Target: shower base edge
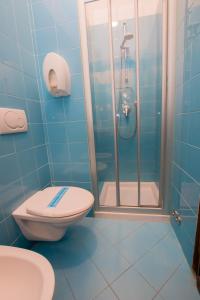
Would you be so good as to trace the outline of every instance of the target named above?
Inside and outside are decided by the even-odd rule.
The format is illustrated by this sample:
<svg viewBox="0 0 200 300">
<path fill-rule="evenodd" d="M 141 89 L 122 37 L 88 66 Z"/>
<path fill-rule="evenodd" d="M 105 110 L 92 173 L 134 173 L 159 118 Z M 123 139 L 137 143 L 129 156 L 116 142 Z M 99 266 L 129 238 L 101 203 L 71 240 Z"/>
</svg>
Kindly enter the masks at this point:
<svg viewBox="0 0 200 300">
<path fill-rule="evenodd" d="M 123 207 L 138 207 L 138 183 L 136 182 L 120 182 L 120 206 Z M 158 208 L 159 206 L 159 191 L 157 186 L 155 182 L 142 182 L 140 183 L 141 189 L 140 188 L 141 192 L 140 191 L 141 197 L 140 206 L 149 207 L 153 207 Z M 116 207 L 116 186 L 115 182 L 109 181 L 103 183 L 102 191 L 101 192 L 99 201 L 100 206 L 105 207 Z"/>
</svg>

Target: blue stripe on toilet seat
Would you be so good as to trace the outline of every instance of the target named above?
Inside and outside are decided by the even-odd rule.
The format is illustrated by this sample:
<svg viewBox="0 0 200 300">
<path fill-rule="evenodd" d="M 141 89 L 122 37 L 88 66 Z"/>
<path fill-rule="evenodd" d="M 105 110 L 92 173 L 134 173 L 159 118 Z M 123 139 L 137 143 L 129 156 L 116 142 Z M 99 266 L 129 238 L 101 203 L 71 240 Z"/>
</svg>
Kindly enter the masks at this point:
<svg viewBox="0 0 200 300">
<path fill-rule="evenodd" d="M 50 208 L 56 207 L 61 200 L 64 195 L 69 189 L 69 187 L 63 187 L 65 188 L 61 188 L 60 190 L 54 197 L 51 201 L 48 206 Z"/>
</svg>

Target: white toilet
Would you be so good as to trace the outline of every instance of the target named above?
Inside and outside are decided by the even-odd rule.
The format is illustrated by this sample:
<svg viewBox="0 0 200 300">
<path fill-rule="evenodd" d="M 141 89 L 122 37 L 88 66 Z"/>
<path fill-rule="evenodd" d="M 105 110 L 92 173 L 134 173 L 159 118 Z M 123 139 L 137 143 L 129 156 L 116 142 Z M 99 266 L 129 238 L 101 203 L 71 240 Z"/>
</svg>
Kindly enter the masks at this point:
<svg viewBox="0 0 200 300">
<path fill-rule="evenodd" d="M 56 241 L 62 238 L 66 231 L 68 226 L 82 219 L 87 214 L 94 204 L 94 197 L 90 192 L 84 189 L 75 187 L 50 187 L 38 192 L 29 198 L 18 207 L 12 214 L 25 237 L 30 240 L 49 241 Z"/>
</svg>

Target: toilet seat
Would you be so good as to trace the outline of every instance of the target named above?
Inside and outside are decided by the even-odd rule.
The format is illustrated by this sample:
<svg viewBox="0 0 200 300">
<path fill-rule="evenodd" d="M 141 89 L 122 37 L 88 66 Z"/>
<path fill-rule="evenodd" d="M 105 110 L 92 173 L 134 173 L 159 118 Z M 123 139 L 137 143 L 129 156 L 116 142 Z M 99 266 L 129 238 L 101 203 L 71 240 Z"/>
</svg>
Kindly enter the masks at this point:
<svg viewBox="0 0 200 300">
<path fill-rule="evenodd" d="M 62 187 L 48 187 L 43 190 L 38 192 L 28 199 L 27 203 L 26 208 L 27 213 L 36 216 L 52 218 L 56 218 L 69 217 L 80 213 L 88 210 L 92 206 L 94 202 L 94 198 L 92 194 L 88 191 L 84 189 L 76 187 Z"/>
</svg>

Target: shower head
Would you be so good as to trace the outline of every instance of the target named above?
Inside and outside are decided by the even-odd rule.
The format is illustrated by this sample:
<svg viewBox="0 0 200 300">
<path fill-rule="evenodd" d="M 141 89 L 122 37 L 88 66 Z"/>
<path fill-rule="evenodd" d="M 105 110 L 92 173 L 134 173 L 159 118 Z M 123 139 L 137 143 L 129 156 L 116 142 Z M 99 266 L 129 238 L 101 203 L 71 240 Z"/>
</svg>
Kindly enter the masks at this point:
<svg viewBox="0 0 200 300">
<path fill-rule="evenodd" d="M 127 41 L 133 39 L 134 35 L 131 33 L 126 33 L 124 36 L 121 46 L 122 49 L 126 48 L 125 47 L 126 40 Z"/>
</svg>

